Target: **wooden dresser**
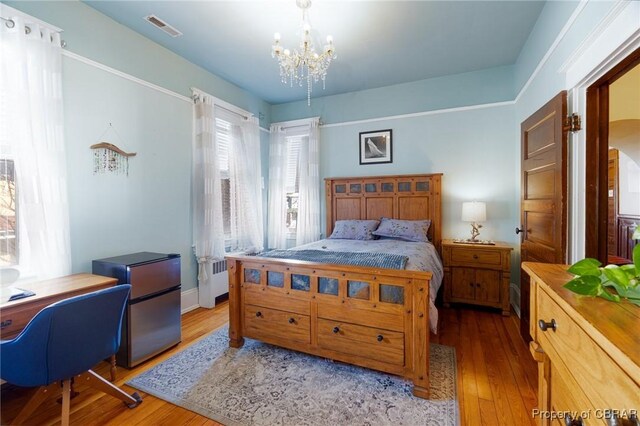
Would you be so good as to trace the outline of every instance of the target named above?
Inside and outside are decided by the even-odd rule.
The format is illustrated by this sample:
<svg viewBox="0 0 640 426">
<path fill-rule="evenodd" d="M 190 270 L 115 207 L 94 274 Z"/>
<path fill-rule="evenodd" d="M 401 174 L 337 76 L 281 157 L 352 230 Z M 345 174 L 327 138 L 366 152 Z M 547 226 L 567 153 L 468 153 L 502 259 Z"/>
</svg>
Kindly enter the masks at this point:
<svg viewBox="0 0 640 426">
<path fill-rule="evenodd" d="M 625 302 L 617 304 L 598 298 L 581 297 L 563 288 L 564 284 L 573 277 L 565 271 L 569 266 L 524 262 L 521 267 L 531 276 L 531 293 L 530 332 L 533 340 L 530 344 L 530 350 L 539 367 L 538 418 L 542 425 L 584 424 L 589 425 L 612 424 L 621 425 L 634 424 L 628 420 L 634 411 L 640 415 L 640 307 Z M 617 410 L 619 418 L 617 423 L 606 419 L 606 410 Z M 566 423 L 569 415 L 573 422 Z"/>
<path fill-rule="evenodd" d="M 446 308 L 451 303 L 459 302 L 500 308 L 504 316 L 510 315 L 509 295 L 511 246 L 498 242 L 494 245 L 490 245 L 455 243 L 451 240 L 443 240 L 442 247 L 444 270 L 444 302 Z"/>
</svg>

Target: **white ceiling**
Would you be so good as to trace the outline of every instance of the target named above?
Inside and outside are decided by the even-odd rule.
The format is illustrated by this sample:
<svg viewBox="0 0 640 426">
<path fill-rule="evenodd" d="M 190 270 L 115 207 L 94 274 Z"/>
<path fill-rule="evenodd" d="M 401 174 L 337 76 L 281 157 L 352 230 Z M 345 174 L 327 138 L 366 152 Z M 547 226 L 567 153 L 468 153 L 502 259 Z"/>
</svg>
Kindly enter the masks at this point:
<svg viewBox="0 0 640 426">
<path fill-rule="evenodd" d="M 338 58 L 332 63 L 324 92 L 320 83 L 314 86 L 313 97 L 354 91 L 513 64 L 516 60 L 544 5 L 543 1 L 339 1 L 315 0 L 309 12 L 316 46 L 321 47 L 327 34 L 334 36 Z M 249 91 L 270 103 L 282 103 L 306 98 L 306 88 L 284 86 L 280 81 L 278 64 L 271 56 L 271 46 L 274 32 L 281 33 L 283 46 L 293 48 L 299 43 L 301 13 L 293 1 L 85 1 L 89 5 L 200 66 Z M 147 22 L 142 18 L 153 13 L 185 34 L 173 39 Z"/>
</svg>

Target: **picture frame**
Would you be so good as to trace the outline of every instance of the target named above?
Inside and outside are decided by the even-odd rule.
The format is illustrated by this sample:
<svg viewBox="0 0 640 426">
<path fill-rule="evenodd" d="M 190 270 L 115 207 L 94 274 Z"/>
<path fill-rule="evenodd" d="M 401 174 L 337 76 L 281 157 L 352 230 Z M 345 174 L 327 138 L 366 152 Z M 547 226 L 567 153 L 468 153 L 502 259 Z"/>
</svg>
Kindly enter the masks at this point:
<svg viewBox="0 0 640 426">
<path fill-rule="evenodd" d="M 392 163 L 392 131 L 390 128 L 385 130 L 380 130 L 364 132 L 359 132 L 359 141 L 360 165 L 373 164 Z"/>
</svg>

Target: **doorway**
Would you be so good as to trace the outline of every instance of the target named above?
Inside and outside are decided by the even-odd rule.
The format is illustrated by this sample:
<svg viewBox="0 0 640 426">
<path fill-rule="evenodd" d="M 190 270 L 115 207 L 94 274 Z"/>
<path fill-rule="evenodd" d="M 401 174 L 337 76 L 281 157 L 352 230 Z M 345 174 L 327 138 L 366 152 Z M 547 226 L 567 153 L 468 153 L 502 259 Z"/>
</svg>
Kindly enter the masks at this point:
<svg viewBox="0 0 640 426">
<path fill-rule="evenodd" d="M 585 199 L 587 208 L 585 212 L 585 256 L 595 258 L 604 264 L 623 264 L 631 262 L 631 250 L 640 241 L 632 239 L 633 232 L 640 223 L 640 49 L 637 49 L 590 86 L 587 91 L 586 174 Z"/>
</svg>

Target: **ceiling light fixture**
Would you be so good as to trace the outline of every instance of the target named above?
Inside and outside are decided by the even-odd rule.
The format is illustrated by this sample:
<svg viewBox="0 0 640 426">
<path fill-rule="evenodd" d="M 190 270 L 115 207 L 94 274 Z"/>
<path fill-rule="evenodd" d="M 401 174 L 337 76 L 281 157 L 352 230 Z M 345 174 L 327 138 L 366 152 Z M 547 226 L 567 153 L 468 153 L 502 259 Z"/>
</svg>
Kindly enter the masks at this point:
<svg viewBox="0 0 640 426">
<path fill-rule="evenodd" d="M 283 83 L 291 85 L 292 88 L 296 82 L 301 88 L 305 79 L 307 84 L 308 106 L 310 106 L 310 100 L 312 89 L 312 84 L 322 80 L 324 90 L 327 72 L 332 60 L 336 58 L 335 50 L 332 36 L 327 36 L 327 45 L 325 45 L 321 54 L 316 53 L 313 44 L 311 37 L 311 27 L 308 20 L 308 10 L 311 6 L 311 0 L 296 0 L 296 4 L 302 11 L 302 38 L 299 46 L 300 50 L 294 50 L 284 49 L 280 43 L 281 37 L 279 33 L 274 33 L 274 43 L 272 47 L 272 57 L 277 58 L 280 66 L 280 74 Z"/>
</svg>

